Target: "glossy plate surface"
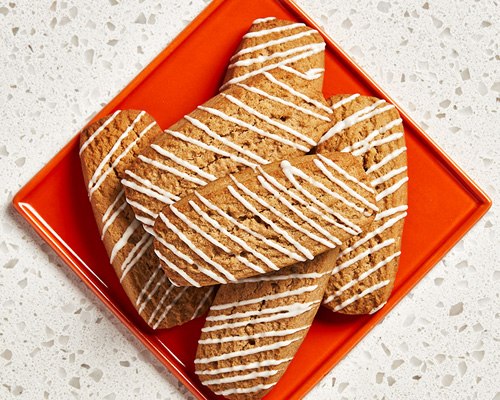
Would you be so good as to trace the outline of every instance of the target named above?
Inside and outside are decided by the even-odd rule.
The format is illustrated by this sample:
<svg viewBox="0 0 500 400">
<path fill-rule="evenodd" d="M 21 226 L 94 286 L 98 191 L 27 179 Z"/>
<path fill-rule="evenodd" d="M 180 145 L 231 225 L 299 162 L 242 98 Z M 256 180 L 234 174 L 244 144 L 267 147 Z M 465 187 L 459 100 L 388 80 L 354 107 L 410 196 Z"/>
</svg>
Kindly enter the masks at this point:
<svg viewBox="0 0 500 400">
<path fill-rule="evenodd" d="M 490 207 L 491 201 L 426 135 L 405 113 L 399 110 L 403 118 L 408 149 L 409 185 L 409 214 L 406 220 L 399 271 L 393 293 L 387 305 L 373 316 L 344 316 L 321 310 L 300 350 L 284 376 L 266 399 L 299 399 L 315 385 L 352 347 L 356 345 L 471 227 Z M 218 398 L 201 385 L 194 373 L 193 362 L 203 317 L 172 330 L 152 331 L 139 317 L 124 293 L 112 268 L 100 239 L 85 189 L 78 156 L 78 138 L 74 137 L 14 198 L 14 206 L 119 319 L 200 399 Z M 145 110 L 155 118 L 163 129 L 168 127 L 217 92 L 230 57 L 255 18 L 270 16 L 299 21 L 320 30 L 318 26 L 290 0 L 220 0 L 212 3 L 141 73 L 94 118 L 97 119 L 118 109 L 132 108 Z M 390 99 L 332 40 L 325 36 L 327 44 L 324 94 L 357 93 Z"/>
</svg>

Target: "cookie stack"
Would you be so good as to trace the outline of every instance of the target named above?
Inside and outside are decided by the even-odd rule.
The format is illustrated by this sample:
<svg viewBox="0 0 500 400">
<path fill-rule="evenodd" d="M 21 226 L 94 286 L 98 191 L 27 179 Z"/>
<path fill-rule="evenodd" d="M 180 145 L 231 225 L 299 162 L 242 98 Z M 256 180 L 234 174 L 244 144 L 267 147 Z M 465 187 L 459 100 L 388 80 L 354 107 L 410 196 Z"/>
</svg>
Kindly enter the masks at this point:
<svg viewBox="0 0 500 400">
<path fill-rule="evenodd" d="M 112 264 L 125 291 L 141 316 L 153 329 L 173 327 L 209 312 L 198 345 L 195 367 L 201 382 L 216 393 L 230 398 L 255 399 L 263 397 L 279 380 L 302 342 L 321 303 L 332 311 L 353 314 L 372 313 L 383 307 L 392 289 L 397 269 L 407 198 L 406 158 L 402 122 L 395 107 L 382 100 L 356 94 L 335 96 L 327 100 L 322 95 L 325 44 L 319 33 L 303 24 L 269 18 L 256 19 L 231 60 L 220 93 L 163 132 L 151 116 L 143 111 L 119 110 L 87 127 L 81 134 L 80 154 L 83 172 L 94 214 Z"/>
</svg>

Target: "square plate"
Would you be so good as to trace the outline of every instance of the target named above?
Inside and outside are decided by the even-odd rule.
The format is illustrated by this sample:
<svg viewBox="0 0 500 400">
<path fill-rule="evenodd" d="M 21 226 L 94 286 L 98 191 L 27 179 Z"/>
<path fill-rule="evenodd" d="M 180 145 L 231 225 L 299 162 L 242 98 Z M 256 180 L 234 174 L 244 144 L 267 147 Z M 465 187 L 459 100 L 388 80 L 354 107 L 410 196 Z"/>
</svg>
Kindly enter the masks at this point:
<svg viewBox="0 0 500 400">
<path fill-rule="evenodd" d="M 346 316 L 321 310 L 301 348 L 284 376 L 266 399 L 299 399 L 307 392 L 403 298 L 430 269 L 471 227 L 490 207 L 491 201 L 429 138 L 402 110 L 398 108 L 404 121 L 409 171 L 409 214 L 406 220 L 399 271 L 393 292 L 387 305 L 379 312 L 371 316 Z M 112 268 L 98 233 L 86 192 L 80 167 L 77 135 L 13 198 L 14 205 L 21 214 L 104 303 L 198 399 L 213 399 L 218 398 L 201 385 L 194 372 L 194 360 L 199 333 L 204 321 L 202 317 L 182 326 L 167 330 L 153 331 L 140 318 L 124 293 Z M 95 120 L 118 109 L 142 109 L 154 116 L 162 128 L 168 127 L 217 92 L 230 57 L 255 18 L 270 16 L 303 22 L 321 32 L 320 28 L 290 0 L 216 0 L 207 7 L 166 49 L 96 116 Z M 335 93 L 359 93 L 392 100 L 329 38 L 323 33 L 327 45 L 324 90 L 326 98 Z"/>
</svg>

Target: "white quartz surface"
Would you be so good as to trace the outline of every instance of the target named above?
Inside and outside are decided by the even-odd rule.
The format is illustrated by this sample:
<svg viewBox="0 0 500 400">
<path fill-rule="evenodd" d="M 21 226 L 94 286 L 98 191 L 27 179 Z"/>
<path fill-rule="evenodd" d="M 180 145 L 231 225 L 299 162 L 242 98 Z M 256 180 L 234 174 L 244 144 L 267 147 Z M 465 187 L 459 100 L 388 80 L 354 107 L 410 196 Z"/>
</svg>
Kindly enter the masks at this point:
<svg viewBox="0 0 500 400">
<path fill-rule="evenodd" d="M 57 1 L 0 0 L 0 205 L 0 399 L 192 399 L 180 383 L 154 359 L 10 207 L 12 196 L 105 104 L 181 31 L 208 3 L 200 0 L 107 0 Z M 495 201 L 492 209 L 429 274 L 342 362 L 335 367 L 310 393 L 307 399 L 463 399 L 500 400 L 500 320 L 499 185 L 500 129 L 499 6 L 496 0 L 397 0 L 325 1 L 299 0 L 299 4 L 378 82 Z"/>
</svg>

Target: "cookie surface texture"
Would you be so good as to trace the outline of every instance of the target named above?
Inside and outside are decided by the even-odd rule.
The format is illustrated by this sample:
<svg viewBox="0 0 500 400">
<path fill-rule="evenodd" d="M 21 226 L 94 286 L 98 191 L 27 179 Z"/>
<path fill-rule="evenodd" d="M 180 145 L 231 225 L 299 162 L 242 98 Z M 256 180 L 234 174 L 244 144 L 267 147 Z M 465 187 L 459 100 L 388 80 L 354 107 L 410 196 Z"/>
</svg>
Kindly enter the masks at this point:
<svg viewBox="0 0 500 400">
<path fill-rule="evenodd" d="M 264 72 L 279 71 L 286 73 L 286 80 L 292 82 L 292 86 L 301 85 L 307 85 L 321 93 L 323 83 L 324 61 L 324 54 L 325 44 L 321 36 L 316 30 L 309 28 L 305 24 L 282 20 L 271 17 L 255 20 L 248 33 L 244 35 L 238 48 L 230 60 L 226 75 L 221 89 L 223 90 L 234 84 L 238 84 L 252 77 Z"/>
<path fill-rule="evenodd" d="M 310 155 L 282 161 L 258 168 L 256 172 L 249 170 L 217 180 L 163 210 L 155 224 L 155 249 L 171 281 L 178 285 L 202 286 L 229 282 L 282 268 L 300 261 L 312 260 L 314 256 L 340 245 L 344 240 L 362 232 L 364 227 L 371 222 L 377 209 L 374 198 L 374 190 L 368 187 L 362 166 L 355 157 L 348 154 L 332 153 L 327 157 L 320 155 Z"/>
<path fill-rule="evenodd" d="M 334 113 L 333 120 L 335 124 L 323 137 L 317 149 L 318 153 L 334 151 L 346 152 L 362 158 L 364 167 L 369 178 L 370 186 L 376 190 L 376 198 L 379 211 L 370 229 L 365 233 L 351 240 L 342 246 L 333 275 L 326 290 L 324 305 L 334 311 L 350 314 L 360 314 L 373 313 L 385 305 L 393 288 L 401 252 L 401 242 L 404 220 L 407 214 L 407 171 L 406 150 L 402 120 L 394 106 L 377 98 L 355 95 L 339 95 L 330 99 Z"/>
<path fill-rule="evenodd" d="M 190 192 L 226 175 L 287 158 L 307 154 L 332 124 L 329 117 L 332 112 L 313 87 L 303 86 L 300 92 L 283 81 L 285 72 L 278 70 L 253 77 L 240 86 L 233 85 L 198 108 L 169 128 L 139 154 L 136 160 L 125 172 L 124 178 L 125 194 L 137 217 L 147 228 L 152 226 L 159 212 L 167 205 L 171 204 Z"/>
<path fill-rule="evenodd" d="M 160 266 L 154 252 L 152 236 L 145 232 L 126 202 L 120 176 L 141 149 L 151 143 L 161 130 L 151 116 L 144 112 L 129 110 L 123 110 L 103 118 L 81 131 L 80 154 L 83 173 L 98 228 L 114 269 L 127 295 L 142 318 L 153 328 L 166 328 L 186 322 L 207 310 L 215 294 L 214 289 L 178 288 L 171 285 Z"/>
<path fill-rule="evenodd" d="M 194 370 L 203 384 L 207 386 L 214 392 L 230 399 L 260 399 L 274 386 L 284 373 L 305 337 L 321 302 L 323 295 L 338 249 L 319 255 L 312 261 L 297 264 L 272 273 L 249 278 L 242 283 L 222 285 L 210 310 L 198 344 Z"/>
</svg>

